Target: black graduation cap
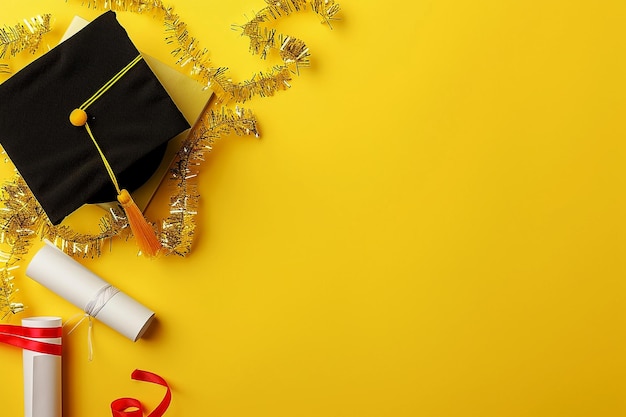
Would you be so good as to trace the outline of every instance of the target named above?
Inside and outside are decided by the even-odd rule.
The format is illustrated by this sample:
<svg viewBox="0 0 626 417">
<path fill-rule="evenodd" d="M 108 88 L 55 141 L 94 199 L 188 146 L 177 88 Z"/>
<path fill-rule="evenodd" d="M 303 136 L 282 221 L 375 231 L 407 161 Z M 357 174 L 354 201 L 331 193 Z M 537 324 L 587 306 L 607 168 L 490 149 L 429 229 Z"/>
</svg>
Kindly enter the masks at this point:
<svg viewBox="0 0 626 417">
<path fill-rule="evenodd" d="M 83 204 L 115 201 L 121 188 L 131 192 L 147 181 L 160 164 L 168 141 L 190 127 L 188 123 L 143 59 L 116 18 L 114 11 L 110 11 L 103 14 L 77 33 L 33 62 L 0 85 L 0 142 L 53 224 L 57 224 Z M 70 115 L 78 107 L 71 120 Z"/>
</svg>

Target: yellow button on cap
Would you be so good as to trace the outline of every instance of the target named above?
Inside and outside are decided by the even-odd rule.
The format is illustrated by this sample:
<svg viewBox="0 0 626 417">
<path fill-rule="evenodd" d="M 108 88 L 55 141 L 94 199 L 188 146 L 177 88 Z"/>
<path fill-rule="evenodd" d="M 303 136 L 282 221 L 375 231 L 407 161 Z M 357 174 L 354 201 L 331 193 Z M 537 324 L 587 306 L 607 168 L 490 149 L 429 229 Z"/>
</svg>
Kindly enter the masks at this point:
<svg viewBox="0 0 626 417">
<path fill-rule="evenodd" d="M 69 117 L 69 119 L 72 125 L 77 126 L 84 126 L 87 122 L 88 117 L 86 112 L 84 110 L 77 108 L 72 111 Z"/>
</svg>

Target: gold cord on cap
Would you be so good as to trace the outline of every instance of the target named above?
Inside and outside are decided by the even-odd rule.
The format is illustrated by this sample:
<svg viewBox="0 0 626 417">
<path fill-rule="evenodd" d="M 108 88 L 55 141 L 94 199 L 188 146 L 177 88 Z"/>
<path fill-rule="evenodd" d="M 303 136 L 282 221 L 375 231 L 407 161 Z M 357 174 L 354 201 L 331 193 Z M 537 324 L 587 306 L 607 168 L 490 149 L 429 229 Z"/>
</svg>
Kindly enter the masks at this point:
<svg viewBox="0 0 626 417">
<path fill-rule="evenodd" d="M 88 117 L 86 109 L 98 99 L 138 63 L 143 57 L 139 55 L 134 59 L 108 81 L 97 91 L 79 107 L 73 110 L 70 114 L 69 119 L 71 124 L 78 127 L 84 126 L 88 134 L 97 150 L 111 180 L 118 194 L 118 200 L 124 209 L 126 213 L 129 224 L 142 253 L 149 256 L 156 256 L 162 247 L 160 242 L 155 235 L 153 228 L 149 225 L 127 190 L 120 188 L 116 177 L 114 171 L 97 141 L 88 123 Z"/>
</svg>

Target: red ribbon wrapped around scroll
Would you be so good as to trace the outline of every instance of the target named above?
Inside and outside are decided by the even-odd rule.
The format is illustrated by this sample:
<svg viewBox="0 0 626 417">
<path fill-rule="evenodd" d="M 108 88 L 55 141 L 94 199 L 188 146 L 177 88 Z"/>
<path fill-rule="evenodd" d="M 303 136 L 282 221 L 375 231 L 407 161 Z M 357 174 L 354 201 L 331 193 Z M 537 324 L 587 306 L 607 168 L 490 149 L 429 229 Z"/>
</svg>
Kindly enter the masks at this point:
<svg viewBox="0 0 626 417">
<path fill-rule="evenodd" d="M 55 338 L 62 337 L 62 327 L 42 328 L 17 326 L 11 325 L 0 325 L 0 342 L 36 352 L 60 356 L 62 353 L 62 345 L 43 342 L 30 339 L 45 338 Z"/>
<path fill-rule="evenodd" d="M 146 417 L 161 417 L 169 407 L 171 400 L 171 391 L 166 381 L 156 374 L 147 371 L 137 370 L 132 373 L 131 378 L 137 380 L 145 382 L 149 382 L 161 385 L 167 388 L 166 394 L 161 403 Z M 141 402 L 132 398 L 119 398 L 111 403 L 112 413 L 113 417 L 143 417 L 143 408 Z"/>
</svg>

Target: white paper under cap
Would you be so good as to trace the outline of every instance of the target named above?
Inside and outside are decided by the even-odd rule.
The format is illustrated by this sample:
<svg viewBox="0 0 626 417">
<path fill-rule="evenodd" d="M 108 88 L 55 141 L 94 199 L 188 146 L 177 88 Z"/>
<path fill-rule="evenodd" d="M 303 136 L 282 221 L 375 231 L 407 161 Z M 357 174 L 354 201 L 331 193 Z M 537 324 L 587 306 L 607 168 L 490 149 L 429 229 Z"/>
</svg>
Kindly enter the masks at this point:
<svg viewBox="0 0 626 417">
<path fill-rule="evenodd" d="M 100 304 L 96 313 L 91 315 L 133 341 L 141 337 L 148 328 L 154 317 L 155 313 L 119 290 L 115 292 L 109 292 L 103 296 L 103 291 L 111 288 L 110 284 L 73 259 L 49 242 L 48 242 L 35 254 L 26 271 L 26 275 L 33 279 L 79 308 L 89 313 L 87 306 L 92 303 Z"/>
</svg>

